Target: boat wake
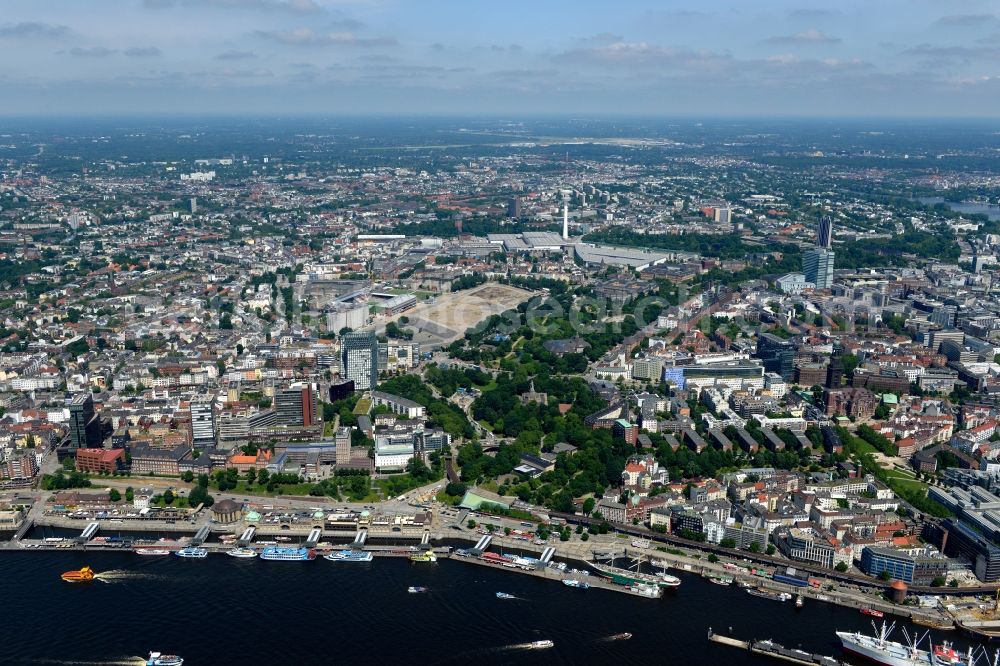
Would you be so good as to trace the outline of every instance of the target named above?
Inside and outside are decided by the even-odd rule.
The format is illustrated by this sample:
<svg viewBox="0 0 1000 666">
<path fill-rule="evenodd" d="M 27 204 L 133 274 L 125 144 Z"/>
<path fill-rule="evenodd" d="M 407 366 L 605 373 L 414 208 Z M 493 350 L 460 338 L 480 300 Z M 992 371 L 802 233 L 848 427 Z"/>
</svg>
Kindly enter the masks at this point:
<svg viewBox="0 0 1000 666">
<path fill-rule="evenodd" d="M 71 666 L 144 666 L 147 661 L 145 658 L 137 656 L 134 657 L 125 656 L 117 658 L 97 661 L 62 660 L 56 659 L 35 659 L 30 663 L 43 664 L 51 664 Z"/>
<path fill-rule="evenodd" d="M 111 570 L 95 574 L 95 579 L 105 583 L 117 583 L 141 580 L 164 580 L 167 578 L 161 575 L 125 570 Z"/>
</svg>

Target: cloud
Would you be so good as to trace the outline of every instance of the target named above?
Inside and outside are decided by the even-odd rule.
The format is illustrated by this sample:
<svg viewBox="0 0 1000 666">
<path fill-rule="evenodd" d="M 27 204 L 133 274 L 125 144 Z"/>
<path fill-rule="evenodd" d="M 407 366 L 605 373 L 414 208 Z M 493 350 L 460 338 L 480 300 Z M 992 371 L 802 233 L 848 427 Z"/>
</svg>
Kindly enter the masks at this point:
<svg viewBox="0 0 1000 666">
<path fill-rule="evenodd" d="M 608 32 L 604 32 L 581 38 L 576 41 L 583 46 L 589 45 L 594 46 L 614 43 L 619 42 L 623 42 L 625 38 L 623 36 Z"/>
<path fill-rule="evenodd" d="M 214 57 L 217 60 L 229 61 L 240 60 L 244 60 L 256 58 L 257 56 L 251 51 L 230 50 L 220 53 Z"/>
<path fill-rule="evenodd" d="M 701 70 L 714 68 L 724 65 L 732 60 L 730 56 L 720 55 L 705 51 L 693 51 L 655 45 L 644 42 L 630 42 L 620 41 L 596 47 L 574 49 L 557 54 L 552 59 L 557 63 L 611 67 L 640 68 L 658 68 L 671 67 L 687 70 Z"/>
<path fill-rule="evenodd" d="M 157 57 L 163 54 L 160 49 L 154 46 L 148 46 L 146 47 L 132 47 L 123 51 L 124 55 L 130 57 Z"/>
<path fill-rule="evenodd" d="M 1000 59 L 1000 46 L 967 47 L 963 46 L 940 46 L 924 43 L 904 50 L 902 54 L 940 60 L 993 60 Z"/>
<path fill-rule="evenodd" d="M 261 38 L 283 44 L 299 46 L 354 46 L 363 47 L 394 46 L 398 43 L 396 39 L 391 37 L 360 37 L 349 31 L 317 32 L 310 28 L 301 28 L 287 31 L 256 31 L 256 35 Z"/>
<path fill-rule="evenodd" d="M 974 27 L 979 26 L 985 23 L 991 23 L 998 20 L 996 15 L 992 14 L 962 14 L 960 15 L 950 15 L 941 17 L 934 22 L 934 25 L 948 27 Z"/>
<path fill-rule="evenodd" d="M 69 27 L 60 25 L 56 25 L 38 22 L 22 22 L 18 23 L 0 25 L 0 38 L 53 38 L 65 36 L 70 33 Z"/>
<path fill-rule="evenodd" d="M 520 80 L 525 79 L 530 79 L 546 77 L 553 77 L 557 75 L 558 71 L 554 69 L 506 69 L 504 70 L 498 70 L 490 73 L 491 76 L 502 79 Z"/>
<path fill-rule="evenodd" d="M 811 28 L 793 35 L 773 36 L 765 40 L 766 43 L 773 44 L 836 44 L 843 41 L 839 38 L 827 35 L 816 28 Z"/>
<path fill-rule="evenodd" d="M 813 20 L 835 17 L 838 13 L 832 10 L 815 8 L 792 8 L 787 13 L 790 18 L 798 20 Z"/>
<path fill-rule="evenodd" d="M 143 0 L 143 7 L 155 10 L 168 9 L 182 6 L 188 8 L 192 7 L 273 11 L 283 11 L 293 13 L 320 13 L 325 10 L 313 0 Z"/>
<path fill-rule="evenodd" d="M 93 47 L 74 47 L 68 51 L 69 54 L 76 57 L 99 58 L 104 58 L 112 55 L 117 52 L 114 50 L 99 46 L 95 46 Z"/>
</svg>

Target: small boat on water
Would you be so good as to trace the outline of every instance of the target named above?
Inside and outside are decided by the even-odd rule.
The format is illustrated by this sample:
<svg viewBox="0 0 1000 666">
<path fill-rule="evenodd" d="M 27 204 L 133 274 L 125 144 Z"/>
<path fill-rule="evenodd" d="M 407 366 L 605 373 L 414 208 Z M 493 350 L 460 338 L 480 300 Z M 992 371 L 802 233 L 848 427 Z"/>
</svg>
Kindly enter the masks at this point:
<svg viewBox="0 0 1000 666">
<path fill-rule="evenodd" d="M 624 632 L 616 634 L 609 637 L 609 640 L 615 641 L 624 640 L 628 640 L 632 638 L 632 634 L 628 632 Z"/>
<path fill-rule="evenodd" d="M 588 583 L 575 579 L 563 579 L 562 582 L 565 586 L 575 588 L 584 589 L 588 589 L 591 587 Z"/>
<path fill-rule="evenodd" d="M 231 557 L 245 559 L 257 558 L 257 552 L 248 548 L 234 548 L 226 551 L 226 554 Z"/>
<path fill-rule="evenodd" d="M 134 553 L 141 556 L 167 556 L 173 552 L 169 549 L 161 548 L 140 547 L 134 549 Z"/>
<path fill-rule="evenodd" d="M 547 640 L 540 640 L 534 641 L 529 644 L 530 649 L 543 649 L 550 648 L 554 647 L 554 642 L 546 639 Z"/>
<path fill-rule="evenodd" d="M 798 608 L 802 608 L 804 605 L 804 599 L 802 595 L 801 594 L 796 596 L 795 601 L 795 607 Z"/>
<path fill-rule="evenodd" d="M 747 590 L 750 595 L 775 601 L 784 602 L 792 599 L 792 595 L 784 592 L 775 592 L 759 588 L 751 588 Z"/>
<path fill-rule="evenodd" d="M 436 554 L 432 550 L 428 550 L 423 553 L 416 553 L 409 556 L 410 561 L 415 562 L 436 562 L 437 560 Z"/>
<path fill-rule="evenodd" d="M 87 582 L 93 581 L 95 574 L 91 568 L 86 566 L 78 570 L 67 571 L 60 575 L 63 581 L 74 583 Z"/>
<path fill-rule="evenodd" d="M 150 652 L 149 656 L 146 662 L 146 666 L 181 666 L 184 662 L 182 657 L 174 655 L 165 655 L 159 652 Z"/>
<path fill-rule="evenodd" d="M 282 542 L 288 542 L 292 541 L 292 538 L 287 536 L 278 536 L 274 537 L 275 541 Z"/>
<path fill-rule="evenodd" d="M 885 614 L 881 611 L 873 608 L 868 607 L 860 609 L 860 611 L 862 614 L 877 618 L 883 618 Z"/>
<path fill-rule="evenodd" d="M 419 586 L 410 586 L 407 591 L 412 594 L 423 593 L 427 592 L 427 588 Z"/>
<path fill-rule="evenodd" d="M 733 583 L 734 579 L 730 577 L 723 576 L 709 575 L 704 576 L 710 582 L 722 586 L 729 586 Z"/>
<path fill-rule="evenodd" d="M 661 598 L 663 595 L 663 589 L 654 585 L 641 584 L 627 585 L 625 588 L 629 593 L 642 597 L 652 599 Z"/>
<path fill-rule="evenodd" d="M 324 559 L 331 561 L 360 562 L 371 562 L 373 559 L 373 553 L 366 551 L 342 550 L 336 552 L 332 552 L 324 555 Z"/>
<path fill-rule="evenodd" d="M 200 547 L 187 547 L 175 552 L 178 557 L 201 559 L 206 558 L 208 554 L 208 550 Z"/>
<path fill-rule="evenodd" d="M 496 597 L 499 599 L 509 600 L 511 599 L 515 599 L 517 598 L 513 595 L 503 592 L 496 592 Z"/>
</svg>

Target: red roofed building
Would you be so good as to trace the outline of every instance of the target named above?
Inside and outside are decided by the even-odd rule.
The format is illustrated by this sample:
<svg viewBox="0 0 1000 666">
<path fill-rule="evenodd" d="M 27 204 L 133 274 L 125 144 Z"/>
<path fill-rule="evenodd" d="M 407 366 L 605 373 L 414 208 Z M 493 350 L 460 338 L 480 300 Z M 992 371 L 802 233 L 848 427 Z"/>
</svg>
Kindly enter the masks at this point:
<svg viewBox="0 0 1000 666">
<path fill-rule="evenodd" d="M 96 473 L 113 473 L 125 468 L 126 458 L 124 449 L 113 449 L 81 448 L 76 451 L 76 469 L 81 472 Z"/>
<path fill-rule="evenodd" d="M 258 451 L 256 455 L 250 455 L 238 454 L 231 456 L 227 459 L 226 466 L 227 469 L 236 469 L 240 472 L 243 473 L 250 469 L 260 470 L 265 468 L 270 460 L 271 454 L 269 450 L 264 449 Z"/>
</svg>

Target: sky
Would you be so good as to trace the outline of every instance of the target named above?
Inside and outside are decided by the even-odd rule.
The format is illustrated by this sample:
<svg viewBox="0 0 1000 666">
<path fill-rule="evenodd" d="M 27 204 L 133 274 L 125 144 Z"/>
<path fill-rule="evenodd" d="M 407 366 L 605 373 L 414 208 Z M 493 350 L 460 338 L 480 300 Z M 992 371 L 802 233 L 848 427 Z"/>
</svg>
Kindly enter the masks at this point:
<svg viewBox="0 0 1000 666">
<path fill-rule="evenodd" d="M 508 116 L 556 115 L 839 117 L 845 116 L 996 117 L 1000 112 L 1000 0 L 659 0 L 57 0 L 0 0 L 0 115 L 461 115 Z"/>
</svg>

